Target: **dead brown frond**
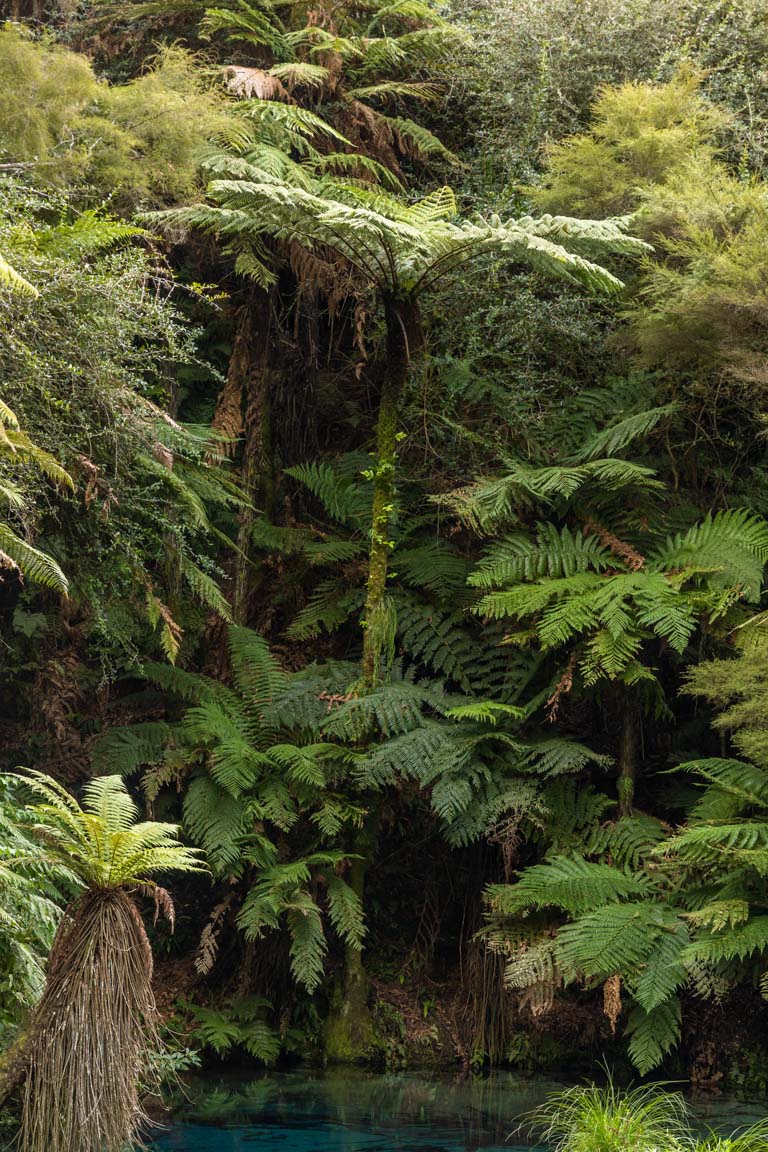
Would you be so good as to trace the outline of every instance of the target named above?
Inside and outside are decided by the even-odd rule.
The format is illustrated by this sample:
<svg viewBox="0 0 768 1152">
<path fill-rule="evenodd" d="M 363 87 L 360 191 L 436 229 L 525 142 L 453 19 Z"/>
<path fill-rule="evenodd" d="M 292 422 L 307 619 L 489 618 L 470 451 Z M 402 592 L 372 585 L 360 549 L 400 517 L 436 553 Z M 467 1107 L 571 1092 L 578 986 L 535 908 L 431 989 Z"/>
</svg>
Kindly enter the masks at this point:
<svg viewBox="0 0 768 1152">
<path fill-rule="evenodd" d="M 610 1024 L 612 1034 L 615 1034 L 616 1026 L 622 1011 L 621 986 L 621 976 L 615 973 L 605 981 L 603 987 L 603 1011 Z"/>
<path fill-rule="evenodd" d="M 225 78 L 228 89 L 235 95 L 244 98 L 256 98 L 266 100 L 279 100 L 285 102 L 290 102 L 290 95 L 279 78 L 260 68 L 230 65 L 224 69 Z"/>
<path fill-rule="evenodd" d="M 591 520 L 585 524 L 585 532 L 597 536 L 603 544 L 616 556 L 625 562 L 631 571 L 638 571 L 644 567 L 645 559 L 636 549 L 596 522 Z"/>
<path fill-rule="evenodd" d="M 228 367 L 226 381 L 218 398 L 212 422 L 212 430 L 217 433 L 216 452 L 229 457 L 234 454 L 237 441 L 243 432 L 243 398 L 250 372 L 252 331 L 250 295 L 238 313 L 234 344 Z"/>
<path fill-rule="evenodd" d="M 194 963 L 195 971 L 201 975 L 207 975 L 214 966 L 218 954 L 219 938 L 227 912 L 231 906 L 235 897 L 235 893 L 231 892 L 212 909 L 209 919 L 202 931 Z"/>
<path fill-rule="evenodd" d="M 553 692 L 546 702 L 547 718 L 553 724 L 557 718 L 562 698 L 571 691 L 576 663 L 576 654 L 574 651 L 570 656 L 566 667 L 559 679 Z"/>
</svg>

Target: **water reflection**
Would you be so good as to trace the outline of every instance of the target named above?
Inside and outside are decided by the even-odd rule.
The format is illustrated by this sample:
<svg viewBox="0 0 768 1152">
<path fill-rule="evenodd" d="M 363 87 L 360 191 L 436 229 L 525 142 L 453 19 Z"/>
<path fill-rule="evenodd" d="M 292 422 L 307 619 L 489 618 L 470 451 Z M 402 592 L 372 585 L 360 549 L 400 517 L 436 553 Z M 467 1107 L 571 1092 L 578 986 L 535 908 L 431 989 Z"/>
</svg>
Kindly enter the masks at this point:
<svg viewBox="0 0 768 1152">
<path fill-rule="evenodd" d="M 484 1078 L 428 1078 L 407 1073 L 377 1074 L 346 1068 L 323 1070 L 302 1069 L 290 1072 L 265 1074 L 248 1080 L 234 1073 L 191 1079 L 186 1098 L 177 1108 L 178 1122 L 158 1135 L 152 1146 L 153 1152 L 349 1152 L 521 1152 L 531 1146 L 519 1131 L 512 1135 L 518 1121 L 561 1085 L 552 1080 L 498 1071 Z M 765 1102 L 747 1102 L 723 1096 L 698 1099 L 693 1105 L 703 1124 L 727 1132 L 765 1116 Z"/>
<path fill-rule="evenodd" d="M 277 1152 L 511 1152 L 530 1147 L 522 1135 L 509 1139 L 515 1120 L 537 1106 L 557 1084 L 553 1081 L 501 1072 L 482 1078 L 427 1078 L 406 1074 L 374 1074 L 347 1068 L 270 1074 L 245 1083 L 230 1075 L 190 1082 L 187 1102 L 178 1108 L 180 1122 L 167 1132 L 159 1134 L 153 1146 L 159 1152 L 233 1152 L 237 1149 L 259 1149 Z"/>
</svg>

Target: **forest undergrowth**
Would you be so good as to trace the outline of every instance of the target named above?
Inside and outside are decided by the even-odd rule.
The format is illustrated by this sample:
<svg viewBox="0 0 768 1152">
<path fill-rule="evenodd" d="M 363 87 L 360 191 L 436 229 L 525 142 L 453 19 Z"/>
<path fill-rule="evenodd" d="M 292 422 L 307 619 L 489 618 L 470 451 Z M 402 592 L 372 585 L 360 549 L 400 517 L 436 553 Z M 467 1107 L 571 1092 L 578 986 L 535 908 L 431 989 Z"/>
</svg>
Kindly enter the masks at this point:
<svg viewBox="0 0 768 1152">
<path fill-rule="evenodd" d="M 141 1095 L 162 1075 L 205 1061 L 354 1060 L 380 1066 L 591 1070 L 602 1058 L 623 1078 L 662 1074 L 704 1086 L 766 1089 L 768 1000 L 768 617 L 763 583 L 768 555 L 768 195 L 767 0 L 359 0 L 284 4 L 276 0 L 12 1 L 0 29 L 0 1023 L 0 1096 L 21 1108 L 24 1152 L 73 1146 L 118 1152 L 140 1121 Z M 119 984 L 109 1034 L 122 1081 L 98 1084 L 68 1053 L 76 1016 L 92 1038 L 104 972 Z M 114 1124 L 82 1134 L 95 1090 L 115 1094 Z M 587 1105 L 624 1108 L 623 1099 L 575 1094 L 557 1104 L 570 1125 Z M 117 939 L 138 950 L 133 978 L 104 966 Z M 585 1149 L 560 1115 L 551 1121 L 569 1152 Z M 70 1105 L 42 1101 L 53 1080 Z"/>
</svg>

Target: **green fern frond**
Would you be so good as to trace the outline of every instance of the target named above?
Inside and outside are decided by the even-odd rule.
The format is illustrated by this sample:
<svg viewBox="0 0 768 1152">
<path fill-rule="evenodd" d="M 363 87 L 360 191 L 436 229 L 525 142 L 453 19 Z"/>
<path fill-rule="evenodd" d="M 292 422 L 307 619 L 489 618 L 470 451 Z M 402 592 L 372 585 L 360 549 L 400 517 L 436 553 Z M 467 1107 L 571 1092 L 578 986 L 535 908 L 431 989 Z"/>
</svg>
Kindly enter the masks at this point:
<svg viewBox="0 0 768 1152">
<path fill-rule="evenodd" d="M 669 571 L 689 568 L 700 571 L 714 570 L 722 572 L 722 579 L 734 584 L 741 584 L 744 597 L 750 601 L 756 601 L 761 588 L 763 568 L 768 560 L 768 521 L 744 509 L 732 509 L 708 515 L 702 522 L 670 539 L 649 560 L 657 570 Z"/>
<path fill-rule="evenodd" d="M 605 456 L 610 457 L 621 451 L 636 439 L 646 437 L 662 422 L 673 416 L 678 410 L 678 405 L 671 403 L 628 416 L 613 422 L 592 437 L 572 458 L 578 463 Z"/>
<path fill-rule="evenodd" d="M 142 674 L 144 678 L 161 689 L 178 697 L 182 700 L 193 703 L 200 703 L 206 700 L 218 700 L 221 704 L 236 708 L 237 698 L 226 685 L 200 673 L 192 673 L 172 665 L 162 663 L 146 662 L 142 667 Z"/>
<path fill-rule="evenodd" d="M 5 556 L 5 566 L 15 567 L 25 576 L 43 586 L 54 589 L 64 595 L 68 592 L 68 580 L 56 561 L 44 552 L 34 547 L 16 535 L 7 524 L 0 522 L 0 557 Z"/>
<path fill-rule="evenodd" d="M 104 774 L 132 775 L 144 767 L 156 764 L 162 760 L 171 742 L 174 730 L 168 723 L 160 721 L 147 721 L 128 726 L 108 728 L 94 743 L 92 751 L 92 764 L 96 772 Z"/>
<path fill-rule="evenodd" d="M 402 153 L 419 158 L 435 156 L 456 166 L 460 163 L 458 157 L 452 152 L 432 133 L 422 125 L 410 119 L 397 116 L 388 116 L 379 112 L 377 115 L 380 122 L 384 122 L 393 133 Z"/>
<path fill-rule="evenodd" d="M 254 631 L 240 626 L 230 625 L 227 632 L 229 652 L 235 684 L 240 694 L 247 698 L 262 711 L 266 710 L 285 689 L 288 678 L 263 637 Z"/>
<path fill-rule="evenodd" d="M 567 969 L 573 979 L 578 976 L 604 978 L 617 973 L 635 973 L 647 964 L 663 934 L 675 930 L 678 922 L 675 913 L 656 901 L 645 903 L 607 903 L 587 912 L 561 928 L 559 933 L 563 970 Z"/>
<path fill-rule="evenodd" d="M 646 860 L 665 840 L 668 830 L 660 820 L 644 813 L 636 813 L 630 816 L 624 816 L 615 821 L 606 821 L 595 825 L 585 841 L 585 852 L 589 855 L 609 857 L 617 866 L 638 870 L 642 867 Z"/>
<path fill-rule="evenodd" d="M 397 611 L 397 634 L 405 653 L 423 667 L 454 682 L 465 692 L 471 692 L 473 684 L 471 665 L 475 649 L 475 641 L 460 625 L 460 619 L 454 614 L 446 614 L 409 596 L 397 595 L 394 599 Z"/>
<path fill-rule="evenodd" d="M 632 1061 L 642 1076 L 659 1066 L 664 1056 L 679 1042 L 681 1032 L 681 1006 L 678 997 L 672 997 L 648 1013 L 638 1006 L 630 1012 L 626 1033 L 630 1038 L 629 1051 Z"/>
<path fill-rule="evenodd" d="M 487 891 L 487 898 L 494 913 L 515 916 L 528 910 L 555 907 L 576 916 L 624 898 L 650 895 L 647 882 L 606 864 L 593 863 L 574 857 L 555 856 L 546 863 L 534 865 L 524 870 L 515 884 L 491 886 Z"/>
<path fill-rule="evenodd" d="M 342 523 L 347 523 L 355 527 L 366 523 L 370 518 L 370 505 L 371 493 L 370 484 L 343 472 L 326 462 L 313 461 L 304 465 L 299 465 L 286 469 L 286 474 L 302 484 L 319 499 L 330 516 Z"/>
<path fill-rule="evenodd" d="M 96 209 L 82 211 L 71 223 L 60 222 L 51 226 L 38 224 L 35 229 L 35 245 L 38 250 L 58 258 L 80 258 L 113 249 L 133 239 L 146 237 L 150 234 L 145 229 L 108 216 Z"/>
<path fill-rule="evenodd" d="M 643 1010 L 648 1013 L 652 1012 L 674 997 L 675 993 L 685 984 L 688 978 L 687 968 L 681 960 L 689 941 L 688 929 L 682 920 L 678 920 L 670 931 L 662 932 L 657 938 L 656 945 L 637 975 L 632 975 L 628 981 L 634 998 Z"/>
<path fill-rule="evenodd" d="M 330 72 L 326 67 L 302 61 L 292 61 L 272 66 L 269 70 L 269 73 L 285 84 L 290 92 L 297 87 L 318 91 L 322 90 L 330 77 Z"/>
<path fill-rule="evenodd" d="M 735 959 L 744 961 L 756 955 L 763 956 L 768 948 L 768 915 L 761 915 L 750 918 L 747 922 L 715 932 L 711 931 L 700 932 L 688 946 L 683 954 L 683 960 L 686 964 L 694 962 L 702 962 L 708 964 L 718 964 Z"/>
<path fill-rule="evenodd" d="M 390 80 L 350 89 L 345 93 L 346 99 L 365 101 L 374 100 L 383 102 L 396 101 L 403 99 L 411 99 L 421 103 L 435 103 L 442 98 L 443 90 L 440 86 L 432 82 L 424 81 L 411 82 Z"/>
<path fill-rule="evenodd" d="M 317 637 L 324 632 L 330 634 L 351 619 L 364 603 L 364 589 L 350 590 L 347 585 L 335 575 L 319 582 L 308 602 L 294 618 L 286 631 L 287 637 L 297 640 L 304 640 Z"/>
<path fill-rule="evenodd" d="M 548 578 L 569 577 L 579 572 L 590 571 L 603 571 L 616 560 L 596 535 L 584 535 L 581 530 L 572 531 L 566 526 L 560 529 L 552 523 L 538 524 L 535 538 L 520 534 L 506 538 L 488 549 L 483 558 L 468 580 L 471 585 L 481 588 L 490 588 L 502 585 Z"/>
<path fill-rule="evenodd" d="M 291 969 L 295 979 L 311 993 L 318 987 L 322 978 L 327 947 L 320 911 L 308 895 L 303 894 L 287 912 L 287 919 L 291 940 L 290 949 Z"/>
<path fill-rule="evenodd" d="M 35 297 L 39 296 L 39 290 L 21 275 L 4 257 L 0 254 L 0 287 L 8 289 L 11 293 L 22 296 Z"/>
<path fill-rule="evenodd" d="M 361 950 L 366 931 L 361 900 L 355 891 L 341 877 L 330 877 L 327 883 L 328 910 L 331 921 L 340 937 L 354 949 Z"/>
<path fill-rule="evenodd" d="M 232 614 L 230 606 L 215 579 L 206 573 L 189 559 L 186 555 L 181 555 L 181 573 L 195 596 L 204 604 L 215 612 L 224 620 L 231 622 Z"/>
<path fill-rule="evenodd" d="M 467 580 L 469 564 L 444 542 L 435 540 L 412 547 L 399 547 L 397 553 L 397 564 L 398 570 L 405 582 L 412 587 L 426 589 L 441 597 L 458 596 Z"/>
<path fill-rule="evenodd" d="M 239 848 L 240 841 L 247 831 L 245 808 L 236 798 L 221 788 L 207 774 L 194 777 L 190 782 L 184 798 L 183 809 L 183 823 L 186 830 L 196 843 L 202 847 L 214 873 L 218 875 L 238 874 L 242 867 Z"/>
</svg>

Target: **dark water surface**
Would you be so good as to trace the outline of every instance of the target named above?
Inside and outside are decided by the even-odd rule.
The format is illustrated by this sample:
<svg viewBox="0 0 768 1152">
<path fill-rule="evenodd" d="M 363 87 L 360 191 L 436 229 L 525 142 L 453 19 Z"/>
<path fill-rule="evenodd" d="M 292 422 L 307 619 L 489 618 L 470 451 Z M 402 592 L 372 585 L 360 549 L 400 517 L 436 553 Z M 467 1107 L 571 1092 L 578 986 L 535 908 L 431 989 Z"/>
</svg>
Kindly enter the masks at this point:
<svg viewBox="0 0 768 1152">
<path fill-rule="evenodd" d="M 190 1083 L 187 1102 L 178 1108 L 178 1122 L 155 1135 L 152 1152 L 519 1152 L 532 1146 L 516 1127 L 521 1118 L 561 1085 L 556 1081 L 499 1071 L 486 1076 L 461 1079 L 448 1077 L 430 1078 L 407 1073 L 374 1074 L 354 1069 L 341 1068 L 324 1071 L 302 1069 L 283 1073 L 270 1073 L 247 1081 L 234 1075 L 201 1077 Z M 766 1102 L 746 1102 L 723 1096 L 696 1100 L 694 1106 L 703 1123 L 728 1132 L 766 1115 Z"/>
</svg>

